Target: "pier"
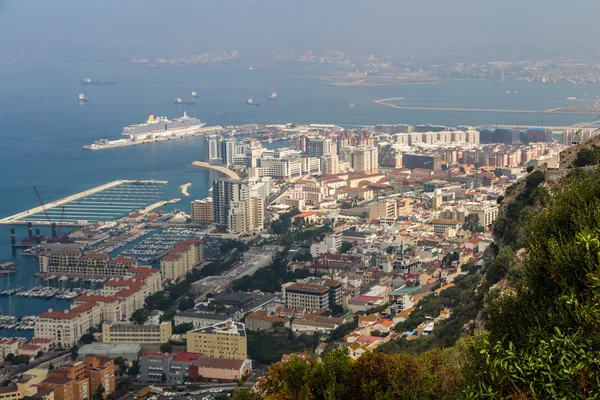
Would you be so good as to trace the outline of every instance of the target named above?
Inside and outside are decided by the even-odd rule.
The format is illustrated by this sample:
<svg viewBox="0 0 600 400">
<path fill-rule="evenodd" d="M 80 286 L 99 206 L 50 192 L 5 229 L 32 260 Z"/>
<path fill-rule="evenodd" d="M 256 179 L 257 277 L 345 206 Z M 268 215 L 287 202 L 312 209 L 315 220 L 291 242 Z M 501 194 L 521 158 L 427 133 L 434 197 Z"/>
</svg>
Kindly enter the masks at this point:
<svg viewBox="0 0 600 400">
<path fill-rule="evenodd" d="M 0 219 L 0 224 L 9 225 L 24 224 L 31 222 L 40 225 L 49 225 L 56 223 L 66 226 L 79 226 L 90 222 L 113 221 L 127 215 L 132 212 L 156 204 L 164 193 L 160 190 L 168 181 L 117 180 L 66 197 L 22 212 L 5 218 Z"/>
<path fill-rule="evenodd" d="M 424 111 L 439 111 L 462 112 L 476 112 L 499 113 L 539 114 L 559 114 L 582 115 L 596 115 L 600 113 L 600 109 L 590 108 L 556 108 L 545 110 L 525 110 L 503 109 L 470 108 L 433 107 L 401 106 L 389 103 L 391 102 L 389 101 L 402 100 L 402 98 L 391 98 L 385 99 L 373 100 L 373 103 L 401 110 Z"/>
<path fill-rule="evenodd" d="M 194 161 L 191 165 L 198 167 L 211 169 L 215 170 L 224 174 L 228 177 L 232 179 L 240 179 L 240 177 L 233 171 L 226 168 L 226 167 L 215 165 L 200 161 Z"/>
</svg>

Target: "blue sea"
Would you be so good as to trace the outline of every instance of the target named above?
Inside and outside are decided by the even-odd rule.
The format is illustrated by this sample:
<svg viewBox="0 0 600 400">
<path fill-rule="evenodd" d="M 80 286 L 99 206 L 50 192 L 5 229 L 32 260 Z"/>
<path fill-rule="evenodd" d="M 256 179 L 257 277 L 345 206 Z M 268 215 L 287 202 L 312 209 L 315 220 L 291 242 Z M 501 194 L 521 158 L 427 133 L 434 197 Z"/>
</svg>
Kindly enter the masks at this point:
<svg viewBox="0 0 600 400">
<path fill-rule="evenodd" d="M 398 105 L 436 107 L 469 107 L 540 110 L 567 106 L 566 97 L 595 99 L 600 93 L 600 86 L 512 84 L 510 89 L 519 91 L 519 95 L 505 95 L 505 84 L 474 80 L 449 81 L 436 84 L 381 87 L 333 87 L 307 77 L 324 73 L 324 68 L 300 66 L 266 66 L 250 71 L 247 66 L 158 66 L 123 64 L 21 64 L 0 66 L 0 216 L 4 217 L 36 206 L 33 187 L 37 187 L 44 201 L 48 202 L 117 179 L 146 179 L 169 180 L 164 197 L 182 197 L 178 186 L 191 181 L 190 196 L 176 206 L 189 212 L 189 200 L 207 196 L 210 183 L 219 174 L 191 166 L 191 162 L 203 158 L 202 139 L 193 138 L 99 151 L 86 151 L 81 147 L 100 138 L 118 139 L 123 126 L 145 121 L 150 113 L 171 118 L 187 113 L 212 125 L 231 125 L 249 123 L 332 123 L 348 126 L 371 125 L 381 123 L 468 125 L 498 124 L 561 125 L 590 121 L 594 116 L 403 111 L 374 104 L 372 100 L 404 96 Z M 37 260 L 22 258 L 10 248 L 9 226 L 0 226 L 0 263 L 14 260 L 20 274 L 10 277 L 12 287 L 18 281 L 27 287 L 38 268 Z M 15 297 L 12 302 L 17 316 L 37 314 L 49 308 L 62 309 L 68 307 L 69 301 L 41 300 Z M 118 80 L 117 87 L 94 86 L 86 88 L 79 83 L 85 76 L 97 80 Z M 175 97 L 189 98 L 192 90 L 199 95 L 196 106 L 177 106 L 172 103 Z M 0 312 L 9 313 L 8 299 L 0 296 Z M 248 107 L 245 103 L 248 97 L 261 101 L 261 107 Z M 89 103 L 80 105 L 76 98 L 80 92 L 89 97 Z M 266 100 L 274 89 L 280 95 L 276 101 Z M 25 227 L 17 227 L 17 238 L 23 238 L 26 233 Z M 0 278 L 0 291 L 8 285 L 7 276 Z"/>
</svg>

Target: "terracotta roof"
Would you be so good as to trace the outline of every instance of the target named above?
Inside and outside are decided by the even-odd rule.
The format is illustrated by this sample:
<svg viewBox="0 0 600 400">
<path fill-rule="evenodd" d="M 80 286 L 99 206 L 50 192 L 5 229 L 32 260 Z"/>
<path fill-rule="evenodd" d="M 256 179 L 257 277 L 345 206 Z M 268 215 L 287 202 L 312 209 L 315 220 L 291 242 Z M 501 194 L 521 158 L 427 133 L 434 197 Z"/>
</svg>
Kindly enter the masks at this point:
<svg viewBox="0 0 600 400">
<path fill-rule="evenodd" d="M 92 302 L 109 303 L 118 301 L 118 298 L 112 296 L 92 295 L 82 295 L 74 299 L 75 302 Z"/>
<path fill-rule="evenodd" d="M 202 357 L 200 353 L 192 353 L 184 352 L 179 354 L 173 358 L 172 362 L 187 362 L 191 363 L 197 359 L 198 357 Z"/>
<path fill-rule="evenodd" d="M 7 387 L 0 387 L 0 394 L 12 393 L 13 392 L 18 392 L 18 387 L 16 386 L 11 386 Z"/>
<path fill-rule="evenodd" d="M 47 338 L 34 338 L 30 340 L 30 343 L 52 343 L 52 340 Z"/>
<path fill-rule="evenodd" d="M 66 319 L 71 319 L 75 318 L 80 314 L 96 306 L 98 304 L 94 302 L 87 302 L 70 310 L 65 310 L 64 312 L 54 311 L 50 311 L 40 314 L 40 318 Z"/>
<path fill-rule="evenodd" d="M 135 293 L 140 291 L 142 289 L 138 288 L 130 288 L 126 289 L 123 289 L 115 293 L 115 296 L 118 297 L 128 297 Z"/>
<path fill-rule="evenodd" d="M 23 344 L 17 349 L 20 350 L 38 350 L 42 347 L 34 344 Z"/>
<path fill-rule="evenodd" d="M 55 252 L 55 254 L 67 254 L 78 255 L 82 253 L 79 250 L 75 249 L 60 249 Z"/>
<path fill-rule="evenodd" d="M 301 213 L 294 216 L 294 218 L 296 218 L 300 217 L 301 218 L 315 215 L 318 214 L 314 211 L 306 211 L 308 212 Z"/>
<path fill-rule="evenodd" d="M 109 259 L 108 254 L 104 253 L 91 253 L 84 256 L 82 257 L 88 259 L 94 258 L 97 259 Z"/>
<path fill-rule="evenodd" d="M 163 256 L 161 260 L 164 261 L 175 261 L 181 258 L 182 256 L 182 254 L 178 253 L 170 253 L 164 256 Z"/>
<path fill-rule="evenodd" d="M 73 380 L 70 378 L 48 377 L 50 378 L 47 378 L 39 384 L 61 385 L 64 385 L 69 383 Z"/>
<path fill-rule="evenodd" d="M 193 364 L 194 366 L 203 367 L 223 369 L 238 370 L 243 366 L 245 360 L 223 359 L 217 358 L 203 357 L 199 357 Z"/>
</svg>

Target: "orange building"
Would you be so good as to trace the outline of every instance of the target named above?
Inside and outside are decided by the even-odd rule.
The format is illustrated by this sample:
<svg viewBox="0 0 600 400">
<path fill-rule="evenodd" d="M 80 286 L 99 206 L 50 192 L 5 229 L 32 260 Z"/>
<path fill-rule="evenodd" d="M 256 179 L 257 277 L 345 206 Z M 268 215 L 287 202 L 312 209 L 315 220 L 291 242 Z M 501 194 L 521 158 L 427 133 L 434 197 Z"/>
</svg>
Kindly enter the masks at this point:
<svg viewBox="0 0 600 400">
<path fill-rule="evenodd" d="M 114 360 L 108 357 L 92 355 L 87 355 L 77 360 L 67 363 L 60 368 L 52 371 L 48 374 L 48 378 L 38 384 L 41 387 L 55 390 L 55 396 L 56 400 L 81 400 L 90 399 L 92 395 L 96 394 L 101 386 L 103 389 L 103 394 L 104 398 L 114 391 L 115 387 L 114 370 Z"/>
<path fill-rule="evenodd" d="M 43 381 L 38 384 L 38 387 L 43 388 L 54 390 L 54 395 L 56 400 L 74 400 L 74 384 L 73 379 L 69 378 L 49 377 Z"/>
<path fill-rule="evenodd" d="M 104 389 L 106 395 L 112 393 L 115 389 L 114 360 L 108 357 L 91 355 L 85 355 L 84 359 L 87 363 L 91 394 L 97 391 L 101 385 Z"/>
</svg>

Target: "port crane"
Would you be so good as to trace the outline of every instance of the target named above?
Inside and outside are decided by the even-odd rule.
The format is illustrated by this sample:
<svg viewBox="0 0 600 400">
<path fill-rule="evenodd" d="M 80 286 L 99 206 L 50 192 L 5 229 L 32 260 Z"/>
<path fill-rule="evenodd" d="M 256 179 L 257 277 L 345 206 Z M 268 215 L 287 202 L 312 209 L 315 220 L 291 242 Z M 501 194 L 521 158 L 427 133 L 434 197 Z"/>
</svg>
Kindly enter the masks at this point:
<svg viewBox="0 0 600 400">
<path fill-rule="evenodd" d="M 43 201 L 42 197 L 40 193 L 34 185 L 33 188 L 33 189 L 35 197 L 34 202 L 35 202 L 36 198 L 45 214 L 48 221 L 49 222 L 51 222 L 49 214 Z"/>
</svg>

